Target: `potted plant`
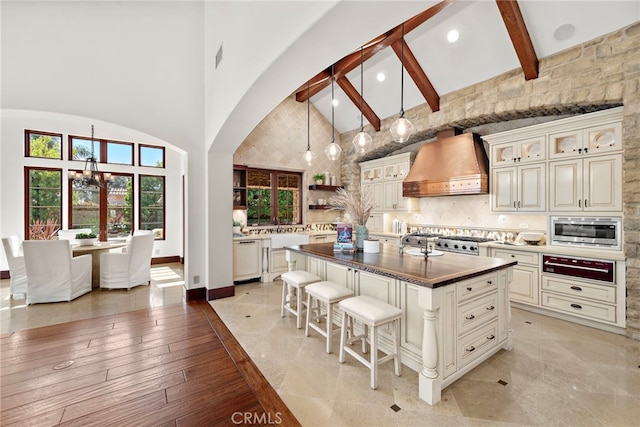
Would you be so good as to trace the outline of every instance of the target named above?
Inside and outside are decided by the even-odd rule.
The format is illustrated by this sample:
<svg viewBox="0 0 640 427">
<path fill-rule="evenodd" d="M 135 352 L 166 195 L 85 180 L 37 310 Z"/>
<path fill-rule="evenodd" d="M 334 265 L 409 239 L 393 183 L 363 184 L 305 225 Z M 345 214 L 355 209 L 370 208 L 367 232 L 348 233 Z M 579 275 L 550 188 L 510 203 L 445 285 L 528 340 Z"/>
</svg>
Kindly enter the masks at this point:
<svg viewBox="0 0 640 427">
<path fill-rule="evenodd" d="M 97 235 L 94 233 L 79 233 L 75 235 L 75 237 L 78 241 L 79 246 L 90 246 L 94 245 L 97 241 Z"/>
<path fill-rule="evenodd" d="M 313 178 L 317 185 L 323 185 L 324 183 L 325 178 L 325 174 L 315 174 L 313 177 Z"/>
<path fill-rule="evenodd" d="M 241 228 L 242 224 L 239 221 L 233 220 L 233 231 L 234 235 L 239 234 L 241 234 Z"/>
</svg>

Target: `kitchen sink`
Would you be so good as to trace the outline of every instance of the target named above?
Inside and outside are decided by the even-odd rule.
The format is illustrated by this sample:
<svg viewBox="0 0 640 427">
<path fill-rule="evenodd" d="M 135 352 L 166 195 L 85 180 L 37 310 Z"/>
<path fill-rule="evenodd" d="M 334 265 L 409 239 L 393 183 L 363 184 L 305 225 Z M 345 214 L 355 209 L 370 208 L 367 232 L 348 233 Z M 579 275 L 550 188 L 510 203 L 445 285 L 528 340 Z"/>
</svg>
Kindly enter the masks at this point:
<svg viewBox="0 0 640 427">
<path fill-rule="evenodd" d="M 302 233 L 286 233 L 282 234 L 274 234 L 270 236 L 271 242 L 271 248 L 276 249 L 283 248 L 287 246 L 305 244 L 309 244 L 309 235 Z"/>
</svg>

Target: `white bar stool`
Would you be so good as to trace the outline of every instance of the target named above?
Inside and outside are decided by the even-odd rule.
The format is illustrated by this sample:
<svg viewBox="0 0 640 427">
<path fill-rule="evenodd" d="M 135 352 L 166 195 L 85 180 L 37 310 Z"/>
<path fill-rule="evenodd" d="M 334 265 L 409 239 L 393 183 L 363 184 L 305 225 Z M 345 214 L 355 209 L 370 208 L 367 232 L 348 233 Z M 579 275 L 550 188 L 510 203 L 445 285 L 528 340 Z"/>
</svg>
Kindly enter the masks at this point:
<svg viewBox="0 0 640 427">
<path fill-rule="evenodd" d="M 326 353 L 332 353 L 332 345 L 331 340 L 333 335 L 339 332 L 340 328 L 333 328 L 333 306 L 342 300 L 355 295 L 352 291 L 345 287 L 329 281 L 323 281 L 310 284 L 305 287 L 305 292 L 307 295 L 307 312 L 306 319 L 305 336 L 309 337 L 309 329 L 310 327 L 326 338 Z M 322 319 L 326 319 L 326 330 L 322 329 L 319 324 Z M 326 304 L 326 313 L 322 315 L 322 308 L 321 303 Z M 316 307 L 313 307 L 312 300 L 316 299 Z"/>
<path fill-rule="evenodd" d="M 351 355 L 371 370 L 371 389 L 377 389 L 377 382 L 378 364 L 394 358 L 395 375 L 401 376 L 400 345 L 400 319 L 403 312 L 398 308 L 368 296 L 359 296 L 341 300 L 338 305 L 343 311 L 340 345 L 339 362 L 344 364 L 345 358 L 345 351 Z M 379 359 L 377 355 L 378 347 L 378 328 L 392 322 L 393 322 L 392 335 L 395 351 Z M 352 343 L 358 339 L 362 340 L 363 353 L 367 353 L 367 342 L 371 344 L 370 361 L 368 361 L 353 349 L 344 345 Z M 353 318 L 363 323 L 363 334 L 354 337 L 353 330 Z M 349 331 L 351 338 L 347 339 L 347 331 Z M 369 338 L 369 328 L 373 329 Z"/>
<path fill-rule="evenodd" d="M 321 278 L 313 274 L 303 270 L 294 270 L 281 275 L 281 279 L 283 283 L 281 309 L 281 317 L 285 317 L 285 310 L 290 312 L 296 316 L 297 320 L 297 329 L 301 329 L 302 325 L 302 311 L 304 308 L 303 295 L 305 286 L 312 283 L 321 281 Z M 293 300 L 293 289 L 296 289 L 296 301 L 295 308 L 292 304 Z"/>
</svg>

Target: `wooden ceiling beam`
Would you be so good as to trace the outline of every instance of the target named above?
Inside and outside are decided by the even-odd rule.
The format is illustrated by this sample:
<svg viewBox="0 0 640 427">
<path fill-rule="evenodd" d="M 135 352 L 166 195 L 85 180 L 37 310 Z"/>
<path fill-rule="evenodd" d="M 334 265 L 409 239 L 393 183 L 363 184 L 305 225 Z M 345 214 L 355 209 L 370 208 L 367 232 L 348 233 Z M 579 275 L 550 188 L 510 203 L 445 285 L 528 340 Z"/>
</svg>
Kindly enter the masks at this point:
<svg viewBox="0 0 640 427">
<path fill-rule="evenodd" d="M 496 0 L 496 3 L 510 37 L 525 76 L 525 80 L 530 80 L 538 77 L 538 59 L 519 6 L 517 0 Z"/>
<path fill-rule="evenodd" d="M 402 37 L 401 39 L 394 43 L 392 47 L 397 56 L 403 63 L 404 68 L 412 79 L 430 107 L 433 112 L 439 111 L 439 96 L 426 74 L 418 62 L 416 58 Z M 404 43 L 404 59 L 402 50 Z"/>
<path fill-rule="evenodd" d="M 389 47 L 402 38 L 402 23 L 387 32 L 366 43 L 363 52 L 363 60 L 366 61 L 385 48 Z M 313 96 L 331 84 L 331 65 L 328 68 L 319 73 L 310 80 L 310 89 L 307 93 L 307 84 L 306 82 L 295 91 L 297 102 L 305 102 L 309 96 Z M 405 22 L 405 35 L 413 30 L 444 9 L 452 4 L 456 0 L 445 0 L 416 15 Z M 360 65 L 360 51 L 358 50 L 343 58 L 334 64 L 334 76 L 337 79 L 345 75 Z"/>
<path fill-rule="evenodd" d="M 380 131 L 381 125 L 381 121 L 380 119 L 366 101 L 362 100 L 360 94 L 354 86 L 349 81 L 345 76 L 341 76 L 336 81 L 337 83 L 349 98 L 357 107 L 376 131 Z M 360 109 L 362 101 L 362 109 Z"/>
</svg>

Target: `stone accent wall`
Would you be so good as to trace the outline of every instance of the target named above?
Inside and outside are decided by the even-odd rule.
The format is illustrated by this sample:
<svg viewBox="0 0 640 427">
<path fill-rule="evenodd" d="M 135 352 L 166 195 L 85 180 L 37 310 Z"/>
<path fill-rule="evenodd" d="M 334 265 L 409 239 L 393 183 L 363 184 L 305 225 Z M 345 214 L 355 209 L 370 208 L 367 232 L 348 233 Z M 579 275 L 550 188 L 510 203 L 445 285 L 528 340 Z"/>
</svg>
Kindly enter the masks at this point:
<svg viewBox="0 0 640 427">
<path fill-rule="evenodd" d="M 405 112 L 405 116 L 416 125 L 416 133 L 406 145 L 432 139 L 438 130 L 453 127 L 467 129 L 486 124 L 529 117 L 579 114 L 619 105 L 624 105 L 623 131 L 624 159 L 623 197 L 624 205 L 624 250 L 627 257 L 627 336 L 640 341 L 640 84 L 640 22 L 625 28 L 546 58 L 539 60 L 539 78 L 525 82 L 522 70 L 514 70 L 486 81 L 443 96 L 440 101 L 440 111 L 432 113 L 426 103 Z M 392 142 L 389 127 L 397 117 L 389 117 L 382 121 L 380 132 L 374 132 L 369 125 L 366 129 L 373 138 L 373 149 L 363 157 L 356 157 L 350 143 L 358 129 L 340 135 L 343 157 L 341 168 L 342 181 L 346 188 L 357 191 L 360 179 L 358 162 L 384 156 L 401 148 L 400 144 Z"/>
</svg>

